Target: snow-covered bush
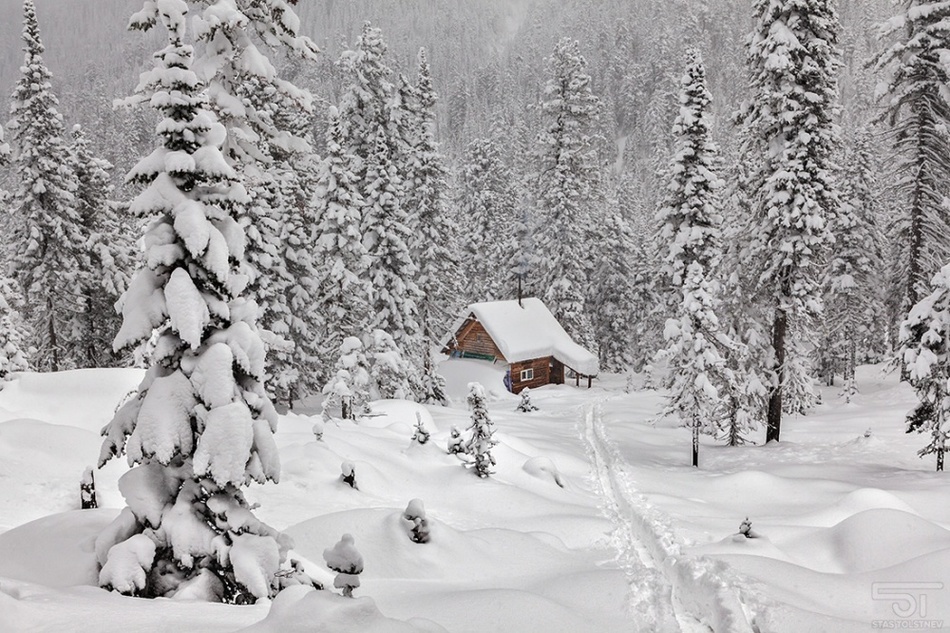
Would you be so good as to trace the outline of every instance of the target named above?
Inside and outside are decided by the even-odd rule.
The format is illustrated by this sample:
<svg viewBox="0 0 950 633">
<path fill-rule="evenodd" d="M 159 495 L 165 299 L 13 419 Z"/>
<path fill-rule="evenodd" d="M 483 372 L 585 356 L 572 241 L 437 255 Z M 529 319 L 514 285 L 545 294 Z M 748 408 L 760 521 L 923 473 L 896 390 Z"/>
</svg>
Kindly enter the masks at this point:
<svg viewBox="0 0 950 633">
<path fill-rule="evenodd" d="M 413 442 L 416 442 L 421 445 L 426 444 L 430 438 L 430 434 L 423 424 L 420 414 L 417 411 L 416 416 L 417 420 L 414 429 Z"/>
<path fill-rule="evenodd" d="M 406 509 L 402 515 L 402 519 L 409 535 L 410 540 L 417 543 L 427 543 L 430 539 L 430 533 L 424 505 L 422 499 L 414 499 L 409 502 Z"/>
<path fill-rule="evenodd" d="M 324 421 L 317 419 L 312 426 L 312 431 L 315 437 L 316 441 L 322 441 L 325 429 Z"/>
<path fill-rule="evenodd" d="M 325 396 L 323 407 L 323 418 L 329 419 L 332 407 L 340 406 L 342 419 L 355 420 L 369 412 L 370 384 L 371 379 L 370 368 L 362 343 L 357 337 L 346 337 L 341 344 L 340 353 L 335 374 L 322 389 Z"/>
<path fill-rule="evenodd" d="M 352 488 L 359 490 L 356 482 L 355 465 L 350 461 L 345 461 L 341 463 L 341 480 Z"/>
<path fill-rule="evenodd" d="M 478 383 L 470 383 L 467 400 L 472 412 L 472 423 L 469 429 L 470 434 L 465 444 L 465 452 L 474 457 L 474 468 L 479 477 L 485 478 L 492 474 L 492 468 L 496 463 L 491 451 L 497 443 L 493 438 L 494 426 L 488 414 L 484 387 Z"/>
<path fill-rule="evenodd" d="M 92 466 L 84 470 L 81 481 L 80 487 L 81 505 L 81 509 L 93 509 L 98 507 L 98 503 Z"/>
<path fill-rule="evenodd" d="M 459 454 L 465 452 L 465 441 L 458 427 L 452 425 L 450 433 L 450 437 L 447 444 L 447 452 L 450 454 Z"/>
<path fill-rule="evenodd" d="M 354 538 L 349 534 L 344 534 L 339 542 L 331 548 L 324 549 L 323 556 L 328 568 L 338 573 L 334 580 L 334 587 L 342 589 L 344 596 L 351 597 L 354 589 L 361 585 L 358 576 L 363 570 L 363 558 L 354 545 Z"/>
<path fill-rule="evenodd" d="M 515 411 L 527 413 L 527 412 L 538 411 L 538 407 L 531 402 L 530 395 L 530 388 L 524 388 L 520 394 L 521 400 Z"/>
</svg>

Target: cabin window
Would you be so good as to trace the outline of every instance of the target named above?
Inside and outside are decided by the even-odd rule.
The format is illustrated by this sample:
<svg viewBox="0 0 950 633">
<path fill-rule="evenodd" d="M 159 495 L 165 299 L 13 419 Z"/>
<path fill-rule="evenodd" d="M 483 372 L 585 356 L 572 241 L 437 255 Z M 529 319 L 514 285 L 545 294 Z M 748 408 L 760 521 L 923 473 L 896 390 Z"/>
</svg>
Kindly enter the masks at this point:
<svg viewBox="0 0 950 633">
<path fill-rule="evenodd" d="M 521 371 L 520 378 L 521 381 L 526 381 L 534 379 L 534 368 L 529 368 Z"/>
</svg>

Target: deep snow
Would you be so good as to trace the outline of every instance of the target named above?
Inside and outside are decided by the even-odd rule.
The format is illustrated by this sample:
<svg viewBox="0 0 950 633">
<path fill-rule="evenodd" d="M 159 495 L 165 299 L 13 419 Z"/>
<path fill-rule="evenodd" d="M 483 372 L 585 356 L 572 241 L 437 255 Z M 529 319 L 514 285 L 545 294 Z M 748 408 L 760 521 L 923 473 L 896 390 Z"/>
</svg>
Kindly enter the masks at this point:
<svg viewBox="0 0 950 633">
<path fill-rule="evenodd" d="M 124 504 L 116 484 L 126 465 L 120 459 L 95 472 L 102 509 L 79 511 L 79 480 L 100 452 L 98 432 L 142 375 L 138 370 L 87 370 L 49 375 L 25 374 L 0 392 L 0 631 L 264 631 L 630 631 L 677 630 L 850 631 L 950 622 L 950 512 L 945 474 L 932 473 L 933 462 L 915 457 L 925 438 L 903 434 L 902 417 L 913 403 L 913 393 L 876 367 L 861 368 L 858 397 L 848 406 L 838 399 L 836 388 L 823 389 L 823 403 L 810 417 L 786 419 L 780 445 L 726 448 L 704 437 L 699 470 L 689 467 L 689 434 L 669 420 L 652 421 L 662 406 L 662 394 L 647 389 L 624 394 L 624 377 L 603 376 L 591 390 L 551 385 L 531 392 L 539 412 L 515 413 L 519 398 L 503 392 L 501 368 L 479 361 L 453 360 L 443 363 L 453 407 L 427 407 L 399 401 L 375 402 L 373 415 L 359 424 L 329 422 L 320 442 L 313 437 L 314 417 L 291 413 L 281 417 L 276 439 L 283 467 L 280 485 L 253 486 L 247 493 L 261 519 L 292 535 L 307 570 L 331 589 L 335 573 L 326 568 L 321 554 L 349 532 L 366 565 L 353 601 L 338 592 L 285 591 L 272 603 L 244 607 L 126 598 L 97 589 L 93 539 Z M 464 398 L 468 381 L 485 383 L 496 433 L 496 475 L 482 481 L 444 450 L 451 426 L 468 427 Z M 410 541 L 402 515 L 412 498 L 424 502 L 432 541 L 422 544 Z M 417 412 L 433 438 L 425 446 L 412 441 Z M 339 480 L 345 460 L 356 466 L 357 491 Z M 747 515 L 758 538 L 749 540 L 736 533 Z"/>
</svg>

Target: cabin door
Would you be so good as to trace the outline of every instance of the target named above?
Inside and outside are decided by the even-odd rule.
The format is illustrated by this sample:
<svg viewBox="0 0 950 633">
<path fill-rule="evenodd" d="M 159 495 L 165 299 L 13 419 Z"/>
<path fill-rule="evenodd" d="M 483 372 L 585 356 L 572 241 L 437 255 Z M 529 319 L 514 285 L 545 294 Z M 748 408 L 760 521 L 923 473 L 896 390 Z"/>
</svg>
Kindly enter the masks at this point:
<svg viewBox="0 0 950 633">
<path fill-rule="evenodd" d="M 549 382 L 552 384 L 564 384 L 564 365 L 560 362 L 552 358 L 549 364 Z"/>
</svg>

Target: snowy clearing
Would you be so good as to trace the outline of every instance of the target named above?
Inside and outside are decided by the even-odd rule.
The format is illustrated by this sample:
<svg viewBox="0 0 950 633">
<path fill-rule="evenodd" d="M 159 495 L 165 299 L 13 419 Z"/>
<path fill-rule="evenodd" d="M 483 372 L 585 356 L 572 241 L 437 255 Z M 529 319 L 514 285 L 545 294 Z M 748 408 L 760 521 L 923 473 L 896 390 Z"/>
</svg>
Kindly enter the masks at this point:
<svg viewBox="0 0 950 633">
<path fill-rule="evenodd" d="M 24 375 L 0 393 L 0 604 L 0 631 L 239 631 L 308 631 L 320 619 L 324 631 L 864 631 L 874 622 L 950 621 L 950 513 L 943 478 L 915 454 L 922 438 L 902 433 L 901 415 L 913 402 L 912 392 L 876 367 L 861 368 L 861 393 L 850 406 L 838 403 L 834 387 L 823 391 L 825 403 L 811 416 L 788 420 L 787 439 L 777 446 L 724 448 L 704 437 L 699 471 L 688 466 L 689 433 L 665 420 L 650 424 L 662 405 L 662 394 L 652 391 L 623 392 L 623 378 L 609 375 L 591 390 L 551 385 L 531 392 L 539 412 L 514 413 L 519 398 L 490 387 L 501 376 L 488 362 L 451 360 L 443 364 L 455 406 L 446 409 L 390 400 L 374 403 L 374 415 L 360 424 L 327 423 L 322 441 L 314 440 L 312 416 L 282 415 L 276 437 L 282 463 L 282 483 L 250 488 L 260 518 L 295 538 L 294 555 L 315 578 L 332 588 L 333 577 L 321 555 L 349 532 L 366 564 L 352 601 L 333 590 L 314 595 L 299 588 L 283 593 L 270 605 L 241 606 L 127 598 L 98 589 L 93 539 L 123 505 L 116 483 L 125 464 L 111 464 L 95 473 L 102 509 L 79 511 L 79 479 L 98 454 L 98 430 L 142 374 L 133 370 L 102 370 Z M 481 480 L 444 450 L 451 426 L 467 427 L 469 415 L 458 401 L 473 375 L 489 383 L 489 411 L 496 428 L 496 474 Z M 411 499 L 423 500 L 432 541 L 422 544 L 410 541 L 402 515 Z M 926 606 L 902 618 L 900 588 L 926 596 Z M 423 446 L 411 441 L 417 411 L 433 439 Z M 343 461 L 354 464 L 358 490 L 339 480 Z M 748 515 L 758 539 L 738 536 L 738 526 Z"/>
</svg>

